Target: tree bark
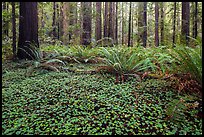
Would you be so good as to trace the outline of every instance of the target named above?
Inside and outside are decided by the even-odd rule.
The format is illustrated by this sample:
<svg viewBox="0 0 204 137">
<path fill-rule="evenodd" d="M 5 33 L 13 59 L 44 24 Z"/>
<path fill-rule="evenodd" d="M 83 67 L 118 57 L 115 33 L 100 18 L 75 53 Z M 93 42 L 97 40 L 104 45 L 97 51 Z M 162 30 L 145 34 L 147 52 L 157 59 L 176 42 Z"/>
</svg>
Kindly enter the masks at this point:
<svg viewBox="0 0 204 137">
<path fill-rule="evenodd" d="M 68 3 L 69 7 L 68 10 L 69 8 L 69 43 L 70 45 L 70 41 L 71 41 L 74 30 L 74 27 L 75 23 L 74 25 L 75 21 L 75 16 L 74 15 L 75 11 L 74 2 L 70 2 Z"/>
<path fill-rule="evenodd" d="M 164 43 L 164 4 L 165 3 L 161 2 L 161 33 L 160 38 L 161 40 L 160 41 L 162 46 Z"/>
<path fill-rule="evenodd" d="M 172 42 L 173 45 L 171 46 L 175 47 L 175 40 L 176 30 L 175 32 L 176 26 L 176 2 L 174 2 L 174 10 L 173 23 L 173 44 Z"/>
<path fill-rule="evenodd" d="M 53 20 L 52 25 L 53 31 L 52 35 L 53 33 L 53 38 L 56 39 L 57 37 L 56 24 L 56 2 L 53 2 Z"/>
<path fill-rule="evenodd" d="M 83 26 L 82 41 L 82 45 L 90 45 L 91 41 L 91 25 L 92 27 L 91 21 L 92 17 L 91 19 L 91 2 L 82 2 L 83 7 L 82 12 L 83 10 Z"/>
<path fill-rule="evenodd" d="M 116 15 L 116 19 L 115 32 L 115 41 L 117 45 L 118 43 L 118 2 L 116 2 L 116 13 L 115 17 Z"/>
<path fill-rule="evenodd" d="M 130 44 L 131 38 L 130 39 L 131 33 L 131 3 L 130 1 L 129 14 L 129 20 L 128 33 L 128 47 L 132 46 L 130 45 L 131 43 Z"/>
<path fill-rule="evenodd" d="M 15 11 L 15 2 L 12 2 L 12 25 L 13 39 L 12 47 L 13 49 L 13 57 L 15 60 L 16 56 L 16 21 L 15 14 L 16 16 Z"/>
<path fill-rule="evenodd" d="M 144 7 L 143 11 L 144 9 L 143 14 L 143 21 L 144 25 L 142 26 L 144 26 L 143 39 L 143 47 L 146 47 L 147 45 L 146 40 L 147 42 L 147 2 L 144 2 Z"/>
<path fill-rule="evenodd" d="M 159 22 L 159 7 L 158 2 L 155 2 L 155 46 L 158 47 L 159 45 L 159 24 L 158 26 Z"/>
<path fill-rule="evenodd" d="M 105 2 L 105 7 L 104 20 L 104 37 L 108 37 L 108 2 Z"/>
<path fill-rule="evenodd" d="M 96 38 L 96 41 L 100 40 L 102 37 L 102 30 L 100 29 L 102 29 L 101 14 L 101 2 L 96 2 L 96 23 L 95 27 L 96 25 L 95 32 L 96 37 L 95 35 Z"/>
<path fill-rule="evenodd" d="M 182 2 L 182 23 L 181 38 L 181 43 L 185 44 L 184 43 L 188 46 L 189 44 L 189 37 L 188 39 L 189 33 L 189 28 L 190 14 L 190 7 L 189 2 Z"/>
<path fill-rule="evenodd" d="M 108 3 L 110 4 L 109 7 L 109 18 L 108 31 L 108 37 L 112 38 L 113 40 L 113 30 L 112 25 L 113 21 L 112 23 L 113 13 L 113 7 L 112 9 L 113 2 Z"/>
<path fill-rule="evenodd" d="M 59 25 L 60 17 L 60 12 L 59 14 L 60 9 L 58 8 L 60 8 L 58 3 L 56 3 L 57 15 L 57 23 L 56 21 L 57 27 L 57 38 L 59 41 L 60 37 L 60 23 Z"/>
<path fill-rule="evenodd" d="M 62 6 L 63 4 L 62 11 L 62 38 L 63 44 L 68 44 L 69 41 L 68 36 L 68 15 L 67 17 L 68 9 L 68 3 L 67 2 L 63 2 Z"/>
<path fill-rule="evenodd" d="M 8 34 L 9 30 L 9 21 L 5 20 L 3 20 L 3 34 L 7 36 L 8 38 L 9 36 L 9 32 Z M 3 11 L 9 12 L 8 11 L 9 6 L 8 2 L 3 2 L 2 5 L 3 3 L 2 7 L 3 5 Z M 5 19 L 5 18 L 4 17 L 4 19 Z"/>
<path fill-rule="evenodd" d="M 138 6 L 138 11 L 139 15 L 138 16 L 138 43 L 140 44 L 144 47 L 146 47 L 147 33 L 147 11 L 146 13 L 147 7 L 147 2 L 140 2 Z"/>
<path fill-rule="evenodd" d="M 32 50 L 36 50 L 32 47 L 39 48 L 38 33 L 38 17 L 37 6 L 37 2 L 20 2 L 20 12 L 19 31 L 19 35 L 18 48 L 17 55 L 19 59 L 36 59 L 36 57 L 32 51 Z M 29 44 L 30 43 L 32 44 Z"/>
<path fill-rule="evenodd" d="M 122 1 L 122 36 L 121 34 L 122 38 L 122 46 L 124 43 L 124 12 L 123 9 L 124 11 L 123 7 L 124 9 L 123 3 Z"/>
<path fill-rule="evenodd" d="M 195 4 L 193 18 L 193 38 L 195 38 L 196 40 L 197 36 L 197 27 L 198 13 L 198 2 L 194 2 Z"/>
</svg>

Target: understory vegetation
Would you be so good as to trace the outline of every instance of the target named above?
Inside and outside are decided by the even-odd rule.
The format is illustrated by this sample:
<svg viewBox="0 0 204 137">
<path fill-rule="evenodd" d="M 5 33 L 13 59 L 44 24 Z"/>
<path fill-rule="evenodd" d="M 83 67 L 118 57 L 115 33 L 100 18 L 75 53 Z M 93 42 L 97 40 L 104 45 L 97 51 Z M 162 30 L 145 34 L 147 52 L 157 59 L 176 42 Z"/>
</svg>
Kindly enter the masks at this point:
<svg viewBox="0 0 204 137">
<path fill-rule="evenodd" d="M 202 70 L 201 47 L 184 49 L 183 47 L 171 48 L 160 47 L 154 48 L 130 47 L 103 47 L 97 48 L 71 47 L 61 46 L 41 46 L 42 53 L 36 55 L 42 57 L 37 60 L 31 61 L 27 60 L 14 62 L 5 59 L 2 66 L 2 134 L 7 135 L 11 134 L 24 135 L 34 134 L 37 135 L 54 135 L 59 134 L 74 135 L 149 135 L 202 135 L 202 99 L 201 95 L 202 85 Z"/>
</svg>

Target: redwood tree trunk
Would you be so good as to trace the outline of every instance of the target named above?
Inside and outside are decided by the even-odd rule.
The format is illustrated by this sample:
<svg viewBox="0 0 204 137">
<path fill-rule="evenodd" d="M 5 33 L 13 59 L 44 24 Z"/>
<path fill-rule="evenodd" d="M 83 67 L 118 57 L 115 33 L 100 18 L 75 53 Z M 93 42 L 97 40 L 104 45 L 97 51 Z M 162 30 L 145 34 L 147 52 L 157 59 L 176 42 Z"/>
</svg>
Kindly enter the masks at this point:
<svg viewBox="0 0 204 137">
<path fill-rule="evenodd" d="M 182 2 L 182 23 L 181 38 L 181 43 L 185 43 L 188 47 L 189 43 L 189 37 L 188 39 L 189 33 L 189 29 L 190 15 L 190 7 L 189 2 Z"/>
<path fill-rule="evenodd" d="M 108 2 L 105 2 L 105 7 L 104 20 L 104 37 L 108 37 Z"/>
<path fill-rule="evenodd" d="M 12 47 L 13 49 L 13 57 L 15 60 L 16 56 L 16 25 L 15 12 L 15 2 L 12 2 L 12 25 L 13 39 Z"/>
<path fill-rule="evenodd" d="M 162 1 L 161 3 L 161 9 L 160 7 L 161 11 L 161 29 L 160 27 L 161 31 L 160 39 L 162 40 L 160 40 L 162 45 L 163 43 L 164 45 L 164 8 L 163 10 L 164 6 L 163 7 L 164 3 Z"/>
<path fill-rule="evenodd" d="M 146 45 L 147 37 L 147 2 L 144 2 L 144 6 L 143 9 L 144 7 L 143 12 L 143 21 L 144 25 L 143 23 L 144 30 L 143 35 L 143 47 L 146 47 L 147 43 Z"/>
<path fill-rule="evenodd" d="M 130 46 L 130 42 L 131 38 L 130 40 L 131 32 L 131 2 L 130 2 L 129 15 L 129 20 L 128 33 L 128 48 Z"/>
<path fill-rule="evenodd" d="M 157 46 L 158 48 L 159 44 L 159 24 L 158 26 L 159 22 L 159 7 L 158 2 L 155 2 L 155 46 Z"/>
<path fill-rule="evenodd" d="M 176 2 L 174 2 L 174 10 L 173 23 L 173 45 L 171 46 L 175 47 L 175 39 L 176 31 L 175 33 L 176 25 Z"/>
<path fill-rule="evenodd" d="M 116 2 L 116 13 L 115 17 L 116 15 L 116 19 L 115 32 L 115 40 L 117 45 L 118 43 L 118 2 Z"/>
<path fill-rule="evenodd" d="M 112 25 L 113 21 L 112 23 L 113 13 L 113 8 L 112 10 L 113 6 L 112 8 L 113 2 L 110 2 L 109 9 L 109 18 L 108 31 L 108 37 L 112 38 L 113 40 L 113 29 Z"/>
<path fill-rule="evenodd" d="M 9 26 L 9 21 L 5 20 L 2 21 L 3 27 L 3 34 L 4 34 L 8 37 L 9 36 L 8 32 Z M 7 12 L 8 14 L 8 10 L 9 6 L 8 2 L 2 2 L 3 5 L 2 6 L 3 10 Z"/>
<path fill-rule="evenodd" d="M 17 55 L 19 59 L 35 59 L 36 55 L 35 57 L 33 53 L 30 49 L 32 49 L 34 50 L 30 44 L 27 42 L 31 42 L 34 47 L 34 44 L 36 48 L 39 48 L 38 33 L 38 19 L 37 6 L 37 2 L 20 2 L 20 9 L 19 33 L 18 50 Z"/>
<path fill-rule="evenodd" d="M 82 11 L 83 9 L 83 26 L 82 41 L 82 45 L 89 45 L 91 42 L 91 25 L 92 27 L 91 22 L 91 18 L 92 20 L 91 15 L 91 2 L 82 2 L 83 4 L 82 8 L 83 7 Z"/>
<path fill-rule="evenodd" d="M 96 2 L 96 26 L 95 31 L 96 39 L 97 41 L 101 39 L 102 37 L 102 30 L 100 29 L 102 29 L 101 14 L 101 2 Z"/>
<path fill-rule="evenodd" d="M 124 43 L 124 13 L 123 9 L 124 5 L 123 7 L 123 1 L 122 3 L 122 22 L 121 20 L 122 24 L 122 32 L 121 30 L 122 34 L 121 36 L 122 38 L 122 46 Z"/>
<path fill-rule="evenodd" d="M 53 22 L 52 23 L 53 31 L 52 35 L 53 33 L 53 38 L 56 39 L 57 37 L 56 24 L 56 2 L 53 2 Z"/>
<path fill-rule="evenodd" d="M 138 42 L 140 45 L 141 43 L 143 47 L 146 47 L 147 33 L 147 2 L 140 2 L 138 8 L 139 13 L 138 18 Z"/>
<path fill-rule="evenodd" d="M 198 2 L 194 2 L 195 4 L 194 12 L 193 17 L 193 38 L 197 38 L 197 27 L 198 13 Z"/>
</svg>

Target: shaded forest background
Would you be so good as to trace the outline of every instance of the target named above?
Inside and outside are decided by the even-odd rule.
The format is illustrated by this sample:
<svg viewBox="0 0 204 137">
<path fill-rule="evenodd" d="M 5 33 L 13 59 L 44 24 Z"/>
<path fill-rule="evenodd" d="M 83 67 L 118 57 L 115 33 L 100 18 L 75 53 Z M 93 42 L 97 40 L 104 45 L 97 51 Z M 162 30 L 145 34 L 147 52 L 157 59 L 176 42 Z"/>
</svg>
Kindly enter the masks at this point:
<svg viewBox="0 0 204 137">
<path fill-rule="evenodd" d="M 104 38 L 111 38 L 114 44 L 122 44 L 130 46 L 137 45 L 142 45 L 145 47 L 164 45 L 185 44 L 193 46 L 194 41 L 190 38 L 202 39 L 202 2 L 37 2 L 38 28 L 38 36 L 40 44 L 49 44 L 72 45 L 94 45 L 99 44 L 100 40 Z M 18 38 L 13 39 L 14 43 L 13 48 L 17 41 L 18 42 L 19 32 L 19 2 L 2 2 L 2 41 L 4 45 L 12 41 L 13 35 Z M 13 51 L 17 50 L 14 47 Z"/>
</svg>

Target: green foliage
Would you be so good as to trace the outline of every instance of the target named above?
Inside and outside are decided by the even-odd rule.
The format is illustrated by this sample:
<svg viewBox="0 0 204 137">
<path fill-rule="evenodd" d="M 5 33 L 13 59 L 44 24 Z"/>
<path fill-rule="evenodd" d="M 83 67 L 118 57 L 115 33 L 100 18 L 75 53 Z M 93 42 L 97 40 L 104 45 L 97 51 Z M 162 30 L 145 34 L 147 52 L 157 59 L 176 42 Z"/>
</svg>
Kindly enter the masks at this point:
<svg viewBox="0 0 204 137">
<path fill-rule="evenodd" d="M 65 66 L 65 64 L 62 60 L 56 59 L 55 58 L 53 59 L 46 60 L 36 61 L 32 62 L 32 66 L 31 64 L 27 71 L 27 75 L 31 75 L 34 71 L 36 69 L 40 69 L 38 68 L 49 70 L 55 71 L 59 72 L 60 70 L 58 68 L 58 64 L 61 64 Z"/>
<path fill-rule="evenodd" d="M 179 134 L 198 135 L 202 135 L 202 118 L 196 117 L 197 109 L 188 109 L 188 114 L 184 113 L 182 120 L 177 122 L 166 120 L 166 109 L 170 102 L 180 97 L 187 101 L 187 97 L 191 101 L 195 102 L 198 99 L 188 96 L 183 96 L 177 97 L 177 93 L 173 92 L 169 87 L 170 83 L 160 80 L 148 79 L 139 83 L 133 79 L 123 84 L 116 85 L 111 81 L 115 78 L 108 74 L 85 74 L 77 74 L 70 72 L 66 72 L 55 73 L 57 72 L 44 73 L 40 75 L 35 75 L 31 77 L 27 77 L 24 75 L 27 68 L 18 68 L 18 63 L 3 64 L 2 83 L 2 134 L 5 135 L 13 134 L 26 135 L 56 135 L 60 134 L 73 135 L 105 135 L 139 135 L 156 134 L 167 135 L 171 134 L 175 135 Z M 12 67 L 8 69 L 5 65 L 11 65 Z M 80 64 L 80 68 L 85 64 Z M 198 108 L 202 110 L 202 106 Z"/>
<path fill-rule="evenodd" d="M 170 55 L 174 58 L 179 65 L 179 67 L 177 66 L 174 67 L 174 70 L 178 72 L 186 73 L 190 73 L 195 80 L 201 84 L 202 84 L 202 50 L 200 45 L 194 48 L 191 48 L 182 46 L 178 46 L 171 51 L 170 50 Z"/>
<path fill-rule="evenodd" d="M 121 74 L 128 73 L 132 73 L 141 71 L 146 70 L 151 67 L 155 67 L 151 65 L 151 58 L 141 59 L 139 57 L 137 53 L 138 52 L 132 53 L 131 53 L 132 51 L 127 48 L 115 48 L 109 49 L 102 47 L 101 50 L 101 52 L 105 59 L 105 64 L 110 67 L 114 69 L 117 72 Z"/>
<path fill-rule="evenodd" d="M 24 42 L 27 44 L 22 47 L 24 48 L 18 47 L 18 49 L 23 51 L 24 52 L 33 60 L 41 60 L 42 56 L 40 50 L 35 42 L 27 41 Z"/>
</svg>

